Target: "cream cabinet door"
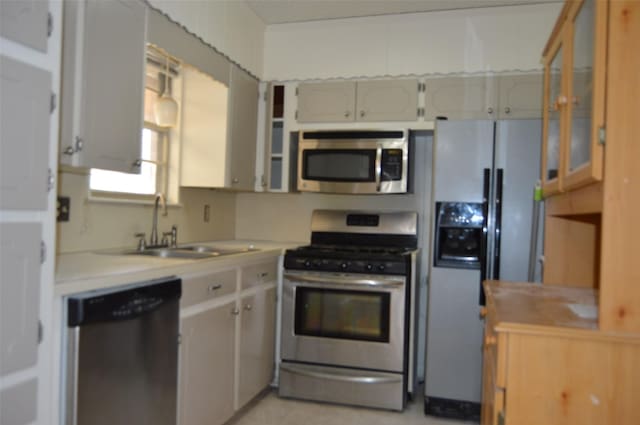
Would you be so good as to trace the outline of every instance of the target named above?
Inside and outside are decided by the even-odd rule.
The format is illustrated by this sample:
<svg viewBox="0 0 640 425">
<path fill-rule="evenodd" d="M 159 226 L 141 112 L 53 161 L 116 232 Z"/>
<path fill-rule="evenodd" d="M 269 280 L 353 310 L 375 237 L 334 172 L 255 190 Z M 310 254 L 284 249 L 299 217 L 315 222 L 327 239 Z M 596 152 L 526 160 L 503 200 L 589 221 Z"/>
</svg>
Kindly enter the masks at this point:
<svg viewBox="0 0 640 425">
<path fill-rule="evenodd" d="M 498 119 L 542 119 L 543 78 L 543 74 L 532 74 L 529 75 L 502 76 L 498 78 L 498 88 L 499 104 Z"/>
<path fill-rule="evenodd" d="M 4 56 L 0 56 L 0 146 L 0 209 L 21 209 L 44 210 L 47 206 L 47 174 L 49 158 L 50 118 L 51 86 L 52 80 L 49 72 Z"/>
<path fill-rule="evenodd" d="M 227 187 L 238 190 L 249 191 L 254 191 L 256 155 L 259 82 L 237 66 L 232 66 L 229 96 L 230 126 L 229 138 L 230 160 Z"/>
<path fill-rule="evenodd" d="M 0 0 L 0 36 L 22 44 L 42 52 L 46 53 L 50 26 L 51 22 L 49 19 L 49 5 L 47 0 Z"/>
<path fill-rule="evenodd" d="M 303 83 L 298 85 L 297 114 L 297 122 L 302 123 L 343 122 L 353 122 L 355 118 L 356 82 L 326 82 L 324 83 Z"/>
<path fill-rule="evenodd" d="M 486 77 L 448 77 L 429 79 L 425 81 L 425 120 L 432 121 L 440 117 L 446 118 L 450 120 L 477 119 L 493 119 L 497 118 L 495 87 L 493 79 Z"/>
<path fill-rule="evenodd" d="M 234 411 L 234 373 L 236 306 L 236 301 L 231 302 L 195 315 L 182 320 L 181 327 L 180 375 L 179 386 L 179 425 L 221 425 L 232 416 Z"/>
<path fill-rule="evenodd" d="M 274 364 L 275 322 L 276 296 L 275 287 L 266 290 L 262 290 L 253 295 L 249 295 L 242 297 L 240 305 L 241 311 L 241 320 L 239 362 L 238 408 L 242 407 L 260 392 L 268 386 L 273 378 Z"/>
<path fill-rule="evenodd" d="M 85 0 L 65 3 L 65 28 L 63 46 L 63 79 L 61 137 L 61 161 L 70 165 L 126 172 L 135 172 L 139 169 L 133 165 L 140 158 L 141 136 L 143 117 L 143 100 L 145 61 L 146 5 L 138 0 L 124 0 L 102 1 Z"/>
<path fill-rule="evenodd" d="M 418 79 L 393 79 L 391 80 L 365 81 L 357 83 L 357 95 L 356 120 L 367 122 L 402 121 L 416 121 L 418 116 Z"/>
<path fill-rule="evenodd" d="M 0 228 L 0 377 L 34 366 L 37 362 L 38 336 L 38 326 L 40 302 L 40 286 L 41 268 L 40 249 L 42 229 L 42 225 L 38 223 L 1 223 Z"/>
</svg>

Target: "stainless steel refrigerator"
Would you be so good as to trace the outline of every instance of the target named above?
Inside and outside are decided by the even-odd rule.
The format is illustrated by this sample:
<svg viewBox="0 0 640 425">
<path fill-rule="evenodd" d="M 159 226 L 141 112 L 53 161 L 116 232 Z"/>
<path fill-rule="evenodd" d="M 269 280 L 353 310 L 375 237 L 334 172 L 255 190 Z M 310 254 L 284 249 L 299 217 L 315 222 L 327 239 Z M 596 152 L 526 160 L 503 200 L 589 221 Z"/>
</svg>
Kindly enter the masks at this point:
<svg viewBox="0 0 640 425">
<path fill-rule="evenodd" d="M 429 277 L 425 380 L 425 412 L 431 415 L 469 419 L 479 418 L 481 393 L 483 322 L 478 312 L 485 299 L 480 286 L 483 279 L 527 281 L 534 185 L 540 174 L 541 120 L 506 120 L 502 121 L 438 121 L 435 130 L 433 166 L 433 194 L 431 240 L 432 254 Z"/>
</svg>

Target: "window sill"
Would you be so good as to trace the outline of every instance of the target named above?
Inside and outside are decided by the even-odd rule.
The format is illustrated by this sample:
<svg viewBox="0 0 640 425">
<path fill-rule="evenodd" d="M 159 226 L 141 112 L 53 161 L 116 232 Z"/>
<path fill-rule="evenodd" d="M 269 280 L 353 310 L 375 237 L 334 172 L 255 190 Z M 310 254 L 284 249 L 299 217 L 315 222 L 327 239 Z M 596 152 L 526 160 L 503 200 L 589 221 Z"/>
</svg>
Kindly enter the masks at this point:
<svg viewBox="0 0 640 425">
<path fill-rule="evenodd" d="M 121 205 L 147 205 L 152 206 L 155 204 L 155 200 L 151 199 L 140 199 L 121 197 L 123 198 L 96 195 L 92 193 L 90 193 L 87 198 L 88 203 L 120 204 Z M 174 202 L 168 201 L 166 205 L 169 208 L 182 208 L 183 204 L 179 202 Z"/>
</svg>

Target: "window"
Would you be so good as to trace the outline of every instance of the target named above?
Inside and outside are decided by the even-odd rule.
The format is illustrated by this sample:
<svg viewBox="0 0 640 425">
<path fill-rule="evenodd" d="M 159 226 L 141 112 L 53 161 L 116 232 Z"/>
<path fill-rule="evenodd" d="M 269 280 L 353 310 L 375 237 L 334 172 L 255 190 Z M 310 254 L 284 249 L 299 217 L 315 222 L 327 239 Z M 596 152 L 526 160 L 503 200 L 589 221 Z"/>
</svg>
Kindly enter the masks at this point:
<svg viewBox="0 0 640 425">
<path fill-rule="evenodd" d="M 155 50 L 150 49 L 147 58 L 146 79 L 144 97 L 144 126 L 141 136 L 140 174 L 133 174 L 97 169 L 90 169 L 90 190 L 99 197 L 125 197 L 129 199 L 145 199 L 158 193 L 166 194 L 167 190 L 169 150 L 168 146 L 171 135 L 170 129 L 157 126 L 155 122 L 154 109 L 155 102 L 164 91 L 165 77 L 165 57 Z M 166 80 L 169 94 L 178 74 L 178 63 L 172 60 L 169 69 L 169 75 Z"/>
</svg>

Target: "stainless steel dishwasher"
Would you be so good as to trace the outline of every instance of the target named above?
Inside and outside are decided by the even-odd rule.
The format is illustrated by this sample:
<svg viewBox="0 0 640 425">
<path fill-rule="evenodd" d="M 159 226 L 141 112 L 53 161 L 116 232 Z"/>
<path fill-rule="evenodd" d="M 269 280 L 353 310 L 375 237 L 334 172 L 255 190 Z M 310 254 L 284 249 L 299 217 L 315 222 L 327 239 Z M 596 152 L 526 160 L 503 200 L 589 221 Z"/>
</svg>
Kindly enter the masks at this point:
<svg viewBox="0 0 640 425">
<path fill-rule="evenodd" d="M 172 277 L 128 286 L 117 290 L 93 292 L 67 298 L 67 357 L 65 421 L 67 425 L 176 425 L 179 300 L 181 293 L 181 279 Z"/>
</svg>

